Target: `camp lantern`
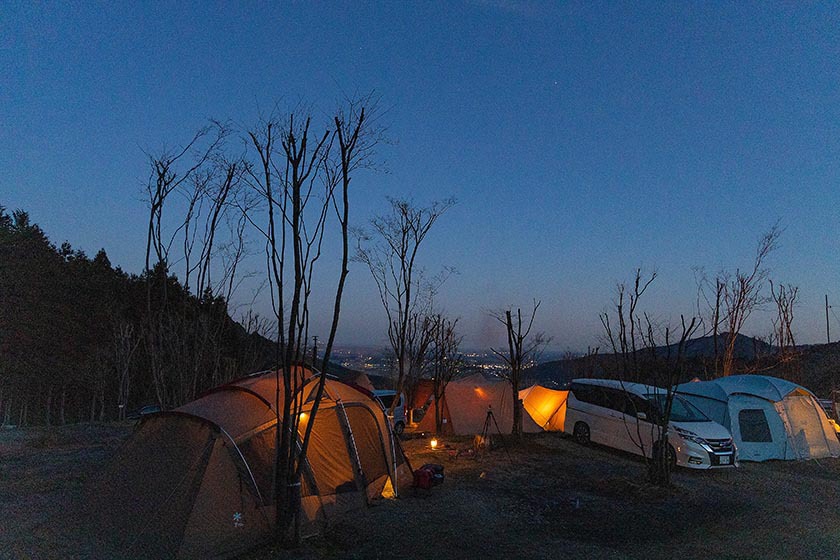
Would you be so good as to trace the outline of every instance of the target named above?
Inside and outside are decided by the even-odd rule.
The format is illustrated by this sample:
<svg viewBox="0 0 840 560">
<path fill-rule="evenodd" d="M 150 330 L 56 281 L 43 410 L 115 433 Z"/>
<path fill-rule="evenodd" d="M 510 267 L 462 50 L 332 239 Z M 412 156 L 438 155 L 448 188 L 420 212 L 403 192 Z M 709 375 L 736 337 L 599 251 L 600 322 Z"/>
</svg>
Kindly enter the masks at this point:
<svg viewBox="0 0 840 560">
<path fill-rule="evenodd" d="M 430 441 L 430 445 L 433 450 L 437 449 L 438 444 L 438 440 L 434 438 Z"/>
</svg>

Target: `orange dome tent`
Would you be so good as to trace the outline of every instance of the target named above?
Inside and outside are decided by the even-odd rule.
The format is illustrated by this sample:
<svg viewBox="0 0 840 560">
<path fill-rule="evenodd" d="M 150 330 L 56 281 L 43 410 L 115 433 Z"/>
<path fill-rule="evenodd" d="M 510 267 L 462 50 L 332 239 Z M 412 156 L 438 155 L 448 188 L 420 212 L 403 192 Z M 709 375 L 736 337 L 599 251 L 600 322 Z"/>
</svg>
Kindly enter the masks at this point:
<svg viewBox="0 0 840 560">
<path fill-rule="evenodd" d="M 149 415 L 108 465 L 89 502 L 101 537 L 98 550 L 122 558 L 230 558 L 271 538 L 274 520 L 273 475 L 276 416 L 273 407 L 276 389 L 275 372 L 263 372 L 213 389 L 198 399 L 175 410 Z M 398 443 L 394 439 L 381 407 L 365 393 L 337 380 L 328 379 L 312 432 L 302 484 L 302 535 L 317 533 L 339 514 L 365 505 L 388 490 L 403 488 L 411 482 L 411 469 Z M 301 368 L 303 407 L 301 430 L 312 406 L 319 376 Z"/>
</svg>

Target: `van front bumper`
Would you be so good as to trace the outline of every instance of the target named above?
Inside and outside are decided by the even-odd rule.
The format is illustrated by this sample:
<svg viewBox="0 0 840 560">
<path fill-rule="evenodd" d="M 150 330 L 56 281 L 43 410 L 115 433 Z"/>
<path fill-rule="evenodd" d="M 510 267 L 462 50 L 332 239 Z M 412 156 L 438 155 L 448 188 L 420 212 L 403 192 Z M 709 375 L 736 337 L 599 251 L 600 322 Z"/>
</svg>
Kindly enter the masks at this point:
<svg viewBox="0 0 840 560">
<path fill-rule="evenodd" d="M 734 445 L 727 446 L 723 445 L 716 441 L 709 442 L 711 445 L 704 445 L 691 441 L 684 440 L 675 448 L 676 452 L 677 465 L 685 467 L 696 469 L 731 468 L 736 466 L 737 460 L 736 453 Z"/>
</svg>

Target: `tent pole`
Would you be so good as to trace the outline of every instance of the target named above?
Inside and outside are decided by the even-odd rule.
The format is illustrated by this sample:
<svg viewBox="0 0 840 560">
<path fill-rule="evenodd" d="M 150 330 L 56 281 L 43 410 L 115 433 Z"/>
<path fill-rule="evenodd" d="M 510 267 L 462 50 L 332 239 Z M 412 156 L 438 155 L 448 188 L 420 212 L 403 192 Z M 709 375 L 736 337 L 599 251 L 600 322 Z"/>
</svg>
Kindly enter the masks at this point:
<svg viewBox="0 0 840 560">
<path fill-rule="evenodd" d="M 367 487 L 367 481 L 365 477 L 359 456 L 357 447 L 343 401 L 339 397 L 336 401 L 338 407 L 341 412 L 338 417 L 345 438 L 345 442 L 353 465 L 354 477 L 355 482 L 361 494 L 364 505 L 368 506 Z"/>
<path fill-rule="evenodd" d="M 391 477 L 394 497 L 399 498 L 397 478 L 397 459 L 395 441 L 395 435 L 392 428 L 390 420 L 386 416 L 385 421 L 388 430 L 391 447 L 392 459 L 392 473 Z"/>
</svg>

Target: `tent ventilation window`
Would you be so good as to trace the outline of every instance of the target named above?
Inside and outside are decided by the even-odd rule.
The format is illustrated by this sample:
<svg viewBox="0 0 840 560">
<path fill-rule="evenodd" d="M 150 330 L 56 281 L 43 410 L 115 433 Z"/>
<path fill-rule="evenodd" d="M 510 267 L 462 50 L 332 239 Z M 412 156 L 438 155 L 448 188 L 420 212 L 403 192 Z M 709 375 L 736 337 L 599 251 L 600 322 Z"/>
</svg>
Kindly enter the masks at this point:
<svg viewBox="0 0 840 560">
<path fill-rule="evenodd" d="M 745 409 L 740 411 L 738 416 L 741 435 L 742 442 L 773 442 L 772 437 L 765 413 L 762 409 Z"/>
</svg>

